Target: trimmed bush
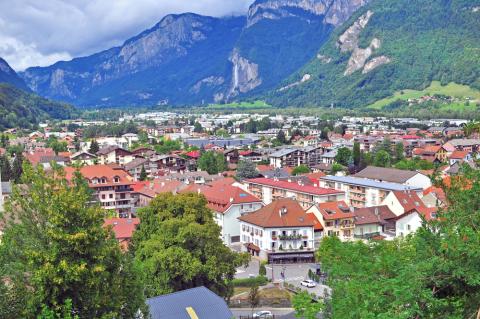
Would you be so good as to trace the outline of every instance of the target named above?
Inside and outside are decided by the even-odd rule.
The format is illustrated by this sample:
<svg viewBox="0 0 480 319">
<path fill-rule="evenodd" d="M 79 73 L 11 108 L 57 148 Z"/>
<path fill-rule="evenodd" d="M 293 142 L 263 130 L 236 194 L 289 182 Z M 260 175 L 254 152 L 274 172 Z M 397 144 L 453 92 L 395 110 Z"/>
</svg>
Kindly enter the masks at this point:
<svg viewBox="0 0 480 319">
<path fill-rule="evenodd" d="M 253 278 L 235 279 L 231 280 L 234 287 L 247 287 L 262 286 L 267 284 L 268 282 L 268 278 L 264 276 L 258 276 Z"/>
</svg>

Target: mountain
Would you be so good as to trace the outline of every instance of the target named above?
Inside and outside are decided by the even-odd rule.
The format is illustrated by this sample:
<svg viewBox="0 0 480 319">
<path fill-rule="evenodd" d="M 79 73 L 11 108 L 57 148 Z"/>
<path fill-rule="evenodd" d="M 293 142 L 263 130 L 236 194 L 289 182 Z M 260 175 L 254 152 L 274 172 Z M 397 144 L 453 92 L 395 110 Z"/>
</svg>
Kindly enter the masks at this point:
<svg viewBox="0 0 480 319">
<path fill-rule="evenodd" d="M 25 83 L 9 65 L 4 59 L 0 58 L 0 83 L 7 83 L 24 90 L 28 90 L 28 88 Z"/>
<path fill-rule="evenodd" d="M 275 87 L 288 76 L 310 61 L 334 29 L 348 19 L 352 13 L 369 0 L 256 0 L 249 9 L 247 16 L 219 18 L 207 17 L 194 14 L 168 15 L 152 28 L 126 41 L 123 45 L 89 56 L 58 63 L 48 67 L 36 67 L 27 69 L 21 76 L 32 90 L 46 97 L 67 101 L 79 105 L 94 106 L 145 105 L 170 104 L 183 105 L 228 101 L 264 92 Z"/>
<path fill-rule="evenodd" d="M 0 83 L 0 131 L 10 128 L 30 128 L 47 119 L 68 119 L 75 113 L 75 109 L 71 106 L 65 104 L 52 101 L 42 98 L 34 94 L 23 91 L 18 88 L 6 83 Z"/>
<path fill-rule="evenodd" d="M 444 85 L 452 82 L 480 89 L 480 33 L 471 30 L 480 30 L 480 0 L 410 0 L 406 1 L 390 0 L 373 0 L 360 9 L 345 23 L 335 31 L 313 59 L 279 86 L 267 94 L 267 101 L 278 106 L 323 106 L 356 107 L 365 106 L 383 98 L 393 95 L 394 92 L 409 89 L 421 90 L 429 87 L 432 81 L 439 81 Z"/>
</svg>

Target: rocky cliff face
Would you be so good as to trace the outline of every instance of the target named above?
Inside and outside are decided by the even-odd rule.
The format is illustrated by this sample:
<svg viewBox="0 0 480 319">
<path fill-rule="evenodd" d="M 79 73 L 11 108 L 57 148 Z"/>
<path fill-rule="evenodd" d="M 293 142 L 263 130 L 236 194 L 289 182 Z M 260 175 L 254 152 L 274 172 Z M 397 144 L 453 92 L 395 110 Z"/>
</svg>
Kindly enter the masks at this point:
<svg viewBox="0 0 480 319">
<path fill-rule="evenodd" d="M 168 102 L 178 105 L 227 101 L 237 97 L 272 88 L 315 56 L 334 28 L 339 25 L 368 0 L 257 0 L 250 8 L 247 16 L 232 18 L 216 18 L 200 16 L 195 14 L 170 15 L 161 20 L 157 25 L 126 41 L 123 45 L 86 57 L 78 58 L 68 62 L 59 62 L 49 67 L 27 69 L 22 75 L 29 87 L 43 96 L 67 101 L 79 105 L 103 105 L 134 104 L 144 105 Z"/>
<path fill-rule="evenodd" d="M 248 14 L 248 26 L 251 26 L 262 20 L 267 19 L 273 20 L 288 17 L 297 17 L 302 15 L 296 8 L 314 15 L 325 17 L 325 23 L 331 24 L 335 26 L 339 26 L 344 22 L 360 7 L 366 4 L 370 0 L 268 0 L 266 1 L 256 1 L 250 8 Z"/>
</svg>

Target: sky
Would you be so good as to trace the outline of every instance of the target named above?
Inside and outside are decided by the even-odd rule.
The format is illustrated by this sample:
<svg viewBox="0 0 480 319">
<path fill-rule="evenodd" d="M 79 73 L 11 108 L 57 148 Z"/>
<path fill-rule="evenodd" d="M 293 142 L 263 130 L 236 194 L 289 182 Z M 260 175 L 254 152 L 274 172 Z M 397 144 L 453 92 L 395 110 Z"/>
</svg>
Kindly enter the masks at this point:
<svg viewBox="0 0 480 319">
<path fill-rule="evenodd" d="M 0 0 L 0 57 L 4 58 L 16 71 L 22 71 L 29 66 L 47 66 L 61 60 L 69 60 L 75 57 L 88 55 L 121 44 L 129 38 L 153 26 L 167 14 L 174 13 L 194 12 L 199 14 L 215 16 L 236 15 L 245 13 L 253 0 Z"/>
</svg>

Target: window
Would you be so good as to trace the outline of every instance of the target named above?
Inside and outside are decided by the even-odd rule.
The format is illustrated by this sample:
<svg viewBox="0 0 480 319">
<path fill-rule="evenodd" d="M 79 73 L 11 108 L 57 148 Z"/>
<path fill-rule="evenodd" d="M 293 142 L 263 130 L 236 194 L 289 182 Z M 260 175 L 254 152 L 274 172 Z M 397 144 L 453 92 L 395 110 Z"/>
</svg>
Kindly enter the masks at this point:
<svg viewBox="0 0 480 319">
<path fill-rule="evenodd" d="M 112 199 L 113 198 L 113 194 L 109 194 L 109 198 Z"/>
<path fill-rule="evenodd" d="M 277 234 L 277 232 L 276 231 L 272 231 L 271 234 L 272 236 L 276 236 Z"/>
<path fill-rule="evenodd" d="M 407 230 L 410 231 L 411 230 L 411 226 L 409 223 L 407 226 Z"/>
<path fill-rule="evenodd" d="M 105 199 L 105 195 L 103 193 L 101 196 L 102 199 Z"/>
</svg>

